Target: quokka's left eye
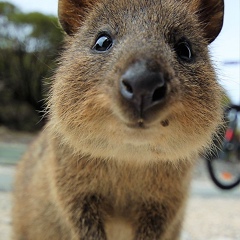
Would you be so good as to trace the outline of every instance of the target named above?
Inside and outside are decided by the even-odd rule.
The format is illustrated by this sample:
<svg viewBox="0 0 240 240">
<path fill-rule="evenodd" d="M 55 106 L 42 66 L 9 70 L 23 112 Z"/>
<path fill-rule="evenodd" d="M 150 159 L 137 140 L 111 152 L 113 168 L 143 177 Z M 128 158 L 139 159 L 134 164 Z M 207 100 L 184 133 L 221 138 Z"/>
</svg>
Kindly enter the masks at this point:
<svg viewBox="0 0 240 240">
<path fill-rule="evenodd" d="M 175 50 L 177 54 L 177 55 L 180 59 L 184 61 L 189 62 L 193 59 L 193 55 L 192 50 L 190 45 L 187 41 L 183 40 L 179 41 L 175 46 Z"/>
<path fill-rule="evenodd" d="M 112 46 L 113 44 L 113 40 L 111 36 L 105 33 L 101 35 L 97 38 L 97 39 L 93 47 L 94 50 L 98 52 L 105 52 L 109 50 Z"/>
</svg>

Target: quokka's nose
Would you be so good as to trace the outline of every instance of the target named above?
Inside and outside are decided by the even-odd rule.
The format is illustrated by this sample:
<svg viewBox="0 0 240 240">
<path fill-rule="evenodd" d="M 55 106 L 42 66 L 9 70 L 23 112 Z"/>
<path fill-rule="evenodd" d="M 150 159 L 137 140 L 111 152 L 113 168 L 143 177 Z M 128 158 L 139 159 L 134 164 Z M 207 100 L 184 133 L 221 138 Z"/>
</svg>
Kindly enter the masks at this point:
<svg viewBox="0 0 240 240">
<path fill-rule="evenodd" d="M 137 110 L 141 113 L 162 102 L 166 95 L 167 91 L 167 86 L 163 74 L 159 71 L 152 71 L 148 69 L 145 62 L 138 62 L 131 66 L 130 66 L 122 76 L 120 80 L 120 91 L 123 98 L 132 103 Z"/>
</svg>

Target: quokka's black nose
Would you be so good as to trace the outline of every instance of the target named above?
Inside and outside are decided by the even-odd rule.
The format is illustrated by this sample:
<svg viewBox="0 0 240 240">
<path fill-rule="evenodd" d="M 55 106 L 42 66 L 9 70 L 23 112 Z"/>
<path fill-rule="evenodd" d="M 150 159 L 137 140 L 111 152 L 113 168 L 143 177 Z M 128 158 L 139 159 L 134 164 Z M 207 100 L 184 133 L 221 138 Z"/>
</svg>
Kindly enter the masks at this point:
<svg viewBox="0 0 240 240">
<path fill-rule="evenodd" d="M 135 108 L 141 113 L 149 109 L 159 103 L 165 98 L 167 91 L 167 86 L 163 74 L 159 71 L 152 71 L 148 69 L 145 62 L 137 62 L 130 66 L 125 72 L 122 76 L 120 80 L 120 91 L 122 96 L 127 100 L 134 105 Z"/>
</svg>

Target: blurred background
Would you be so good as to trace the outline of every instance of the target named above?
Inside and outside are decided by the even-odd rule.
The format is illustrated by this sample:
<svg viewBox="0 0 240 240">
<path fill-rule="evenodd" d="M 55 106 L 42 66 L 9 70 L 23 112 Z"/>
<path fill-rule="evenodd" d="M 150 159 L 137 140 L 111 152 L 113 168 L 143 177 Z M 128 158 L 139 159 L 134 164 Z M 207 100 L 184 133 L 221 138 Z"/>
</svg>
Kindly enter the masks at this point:
<svg viewBox="0 0 240 240">
<path fill-rule="evenodd" d="M 0 87 L 0 127 L 3 126 L 13 130 L 24 131 L 38 131 L 44 124 L 44 109 L 45 101 L 48 91 L 50 78 L 53 73 L 56 66 L 56 59 L 61 50 L 63 35 L 58 24 L 57 15 L 57 0 L 40 1 L 22 0 L 10 0 L 8 1 L 0 1 Z M 211 55 L 217 71 L 219 81 L 226 90 L 227 95 L 232 103 L 236 104 L 240 104 L 240 67 L 239 63 L 240 55 L 240 0 L 229 0 L 225 2 L 225 13 L 224 26 L 220 35 L 217 39 L 210 47 Z"/>
<path fill-rule="evenodd" d="M 43 10 L 41 3 L 34 2 L 34 8 L 29 8 L 33 1 L 0 1 L 0 95 L 0 126 L 4 126 L 10 129 L 21 131 L 37 131 L 44 125 L 43 111 L 46 97 L 50 80 L 50 77 L 53 73 L 56 66 L 56 58 L 61 50 L 63 35 L 58 24 L 56 13 Z M 48 9 L 52 8 L 56 11 L 56 1 L 48 1 Z M 50 3 L 54 2 L 54 6 Z"/>
</svg>

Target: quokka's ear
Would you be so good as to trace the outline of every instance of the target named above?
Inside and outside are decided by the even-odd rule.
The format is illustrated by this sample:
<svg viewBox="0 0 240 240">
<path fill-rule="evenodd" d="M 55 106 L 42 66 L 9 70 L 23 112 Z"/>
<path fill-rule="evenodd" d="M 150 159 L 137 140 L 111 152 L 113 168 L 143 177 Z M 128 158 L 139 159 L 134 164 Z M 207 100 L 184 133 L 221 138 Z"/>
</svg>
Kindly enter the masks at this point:
<svg viewBox="0 0 240 240">
<path fill-rule="evenodd" d="M 224 12 L 224 1 L 222 0 L 187 0 L 191 5 L 192 11 L 196 13 L 203 28 L 204 36 L 209 44 L 217 37 L 221 30 L 222 29 Z"/>
<path fill-rule="evenodd" d="M 97 2 L 96 0 L 59 0 L 58 5 L 58 14 L 59 20 L 65 32 L 69 35 L 73 35 L 80 26 L 82 21 L 84 20 L 88 11 L 93 5 L 93 4 Z"/>
</svg>

